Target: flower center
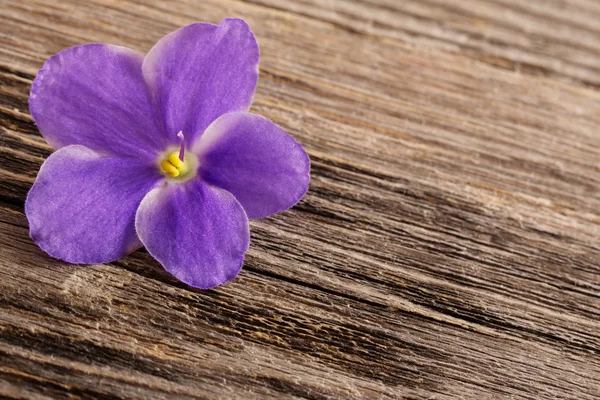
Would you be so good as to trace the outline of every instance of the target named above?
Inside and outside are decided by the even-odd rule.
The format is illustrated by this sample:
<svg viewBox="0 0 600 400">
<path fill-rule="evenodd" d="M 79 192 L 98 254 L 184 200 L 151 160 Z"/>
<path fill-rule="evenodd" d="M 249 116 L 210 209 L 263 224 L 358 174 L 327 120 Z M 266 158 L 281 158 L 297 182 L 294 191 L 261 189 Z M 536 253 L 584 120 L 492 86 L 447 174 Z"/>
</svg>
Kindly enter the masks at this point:
<svg viewBox="0 0 600 400">
<path fill-rule="evenodd" d="M 169 154 L 167 158 L 162 160 L 161 164 L 161 168 L 163 172 L 167 175 L 171 177 L 177 177 L 180 175 L 185 175 L 189 170 L 189 164 L 181 160 L 176 152 L 172 152 L 174 153 Z"/>
<path fill-rule="evenodd" d="M 172 147 L 165 152 L 159 159 L 159 164 L 161 172 L 165 175 L 172 178 L 185 178 L 187 179 L 195 176 L 198 165 L 198 159 L 192 154 L 185 155 L 185 147 L 184 136 L 182 132 L 179 132 L 177 136 L 180 138 L 180 146 L 179 151 Z"/>
</svg>

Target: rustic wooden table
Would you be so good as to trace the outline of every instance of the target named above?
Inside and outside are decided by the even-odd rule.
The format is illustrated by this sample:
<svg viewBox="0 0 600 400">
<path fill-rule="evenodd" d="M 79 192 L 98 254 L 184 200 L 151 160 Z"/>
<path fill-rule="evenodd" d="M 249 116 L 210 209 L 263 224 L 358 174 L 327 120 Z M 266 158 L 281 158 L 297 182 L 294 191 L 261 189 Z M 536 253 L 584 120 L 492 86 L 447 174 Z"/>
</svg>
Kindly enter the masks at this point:
<svg viewBox="0 0 600 400">
<path fill-rule="evenodd" d="M 211 399 L 599 399 L 600 391 L 600 3 L 591 0 L 531 1 L 360 0 L 352 1 L 298 0 L 117 1 L 113 0 L 0 0 L 0 396 L 18 399 L 68 398 Z M 281 124 L 305 146 L 313 160 L 311 190 L 293 210 L 251 223 L 252 243 L 243 271 L 236 280 L 213 291 L 195 290 L 173 280 L 144 250 L 107 265 L 73 266 L 49 258 L 30 240 L 22 204 L 41 164 L 52 151 L 39 134 L 29 114 L 27 100 L 31 82 L 46 58 L 69 46 L 91 42 L 115 43 L 145 52 L 163 35 L 192 21 L 218 22 L 226 16 L 244 17 L 254 30 L 261 46 L 260 80 L 253 110 Z"/>
</svg>

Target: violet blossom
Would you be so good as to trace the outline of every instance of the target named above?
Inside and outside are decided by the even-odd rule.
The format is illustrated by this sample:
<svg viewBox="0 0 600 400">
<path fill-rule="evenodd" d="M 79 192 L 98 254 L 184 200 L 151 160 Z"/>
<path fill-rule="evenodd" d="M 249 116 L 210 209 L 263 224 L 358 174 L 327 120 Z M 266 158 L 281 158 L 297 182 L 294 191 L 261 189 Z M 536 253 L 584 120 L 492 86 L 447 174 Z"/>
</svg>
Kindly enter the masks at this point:
<svg viewBox="0 0 600 400">
<path fill-rule="evenodd" d="M 258 79 L 259 49 L 254 35 L 242 19 L 225 19 L 219 26 L 199 22 L 182 28 L 162 38 L 145 56 L 127 48 L 103 44 L 89 44 L 66 49 L 48 59 L 33 82 L 29 102 L 31 114 L 44 138 L 57 150 L 43 164 L 27 198 L 25 208 L 33 240 L 50 256 L 72 263 L 103 263 L 116 260 L 143 246 L 175 277 L 194 287 L 211 288 L 235 277 L 241 268 L 250 240 L 248 219 L 266 217 L 295 205 L 308 189 L 310 161 L 302 146 L 270 120 L 248 112 Z"/>
</svg>

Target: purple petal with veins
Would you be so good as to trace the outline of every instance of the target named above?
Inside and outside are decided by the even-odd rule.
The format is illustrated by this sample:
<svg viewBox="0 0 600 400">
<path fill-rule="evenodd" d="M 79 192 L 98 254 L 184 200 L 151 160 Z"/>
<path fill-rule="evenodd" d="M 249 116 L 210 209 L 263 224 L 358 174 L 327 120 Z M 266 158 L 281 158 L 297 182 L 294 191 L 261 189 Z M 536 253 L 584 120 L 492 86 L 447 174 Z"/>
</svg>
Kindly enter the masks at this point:
<svg viewBox="0 0 600 400">
<path fill-rule="evenodd" d="M 198 154 L 202 167 L 199 172 L 203 180 L 212 185 L 223 188 L 233 193 L 245 209 L 250 218 L 262 218 L 287 209 L 296 204 L 308 189 L 310 162 L 308 156 L 300 144 L 296 141 L 281 128 L 266 118 L 246 112 L 224 114 L 211 125 L 193 146 L 192 150 Z"/>
<path fill-rule="evenodd" d="M 41 248 L 53 257 L 73 263 L 99 263 L 117 260 L 141 246 L 134 227 L 135 216 L 138 206 L 144 197 L 163 177 L 152 166 L 133 160 L 111 156 L 106 157 L 86 147 L 78 145 L 71 145 L 60 149 L 51 155 L 43 164 L 33 186 L 28 194 L 25 207 L 29 223 L 31 236 Z"/>
<path fill-rule="evenodd" d="M 181 281 L 198 288 L 211 288 L 234 278 L 242 266 L 244 254 L 248 249 L 250 238 L 247 217 L 242 207 L 232 194 L 222 189 L 207 185 L 198 178 L 179 185 L 169 185 L 157 188 L 148 193 L 137 210 L 136 221 L 136 231 L 150 254 L 154 257 L 172 274 Z"/>
</svg>

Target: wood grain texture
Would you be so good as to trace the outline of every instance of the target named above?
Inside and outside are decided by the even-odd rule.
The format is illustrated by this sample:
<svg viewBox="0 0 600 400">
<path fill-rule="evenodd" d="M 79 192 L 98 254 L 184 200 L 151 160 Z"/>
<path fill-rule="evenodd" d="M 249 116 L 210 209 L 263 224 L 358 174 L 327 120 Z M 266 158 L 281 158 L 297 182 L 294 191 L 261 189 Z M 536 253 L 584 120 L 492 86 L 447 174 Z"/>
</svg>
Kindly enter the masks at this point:
<svg viewBox="0 0 600 400">
<path fill-rule="evenodd" d="M 0 396 L 17 399 L 150 399 L 596 399 L 600 397 L 600 30 L 600 4 L 589 0 L 523 2 L 516 0 L 456 1 L 429 0 L 283 1 L 272 0 L 222 1 L 0 0 Z M 293 210 L 251 223 L 252 245 L 239 278 L 213 291 L 197 291 L 175 281 L 143 250 L 107 265 L 73 266 L 49 258 L 30 240 L 22 204 L 42 162 L 52 151 L 39 134 L 28 112 L 27 97 L 32 80 L 46 58 L 69 46 L 91 42 L 115 43 L 145 52 L 164 34 L 198 19 L 215 23 L 227 16 L 242 16 L 253 27 L 261 47 L 261 75 L 253 109 L 283 126 L 305 146 L 312 159 L 311 191 Z"/>
</svg>

